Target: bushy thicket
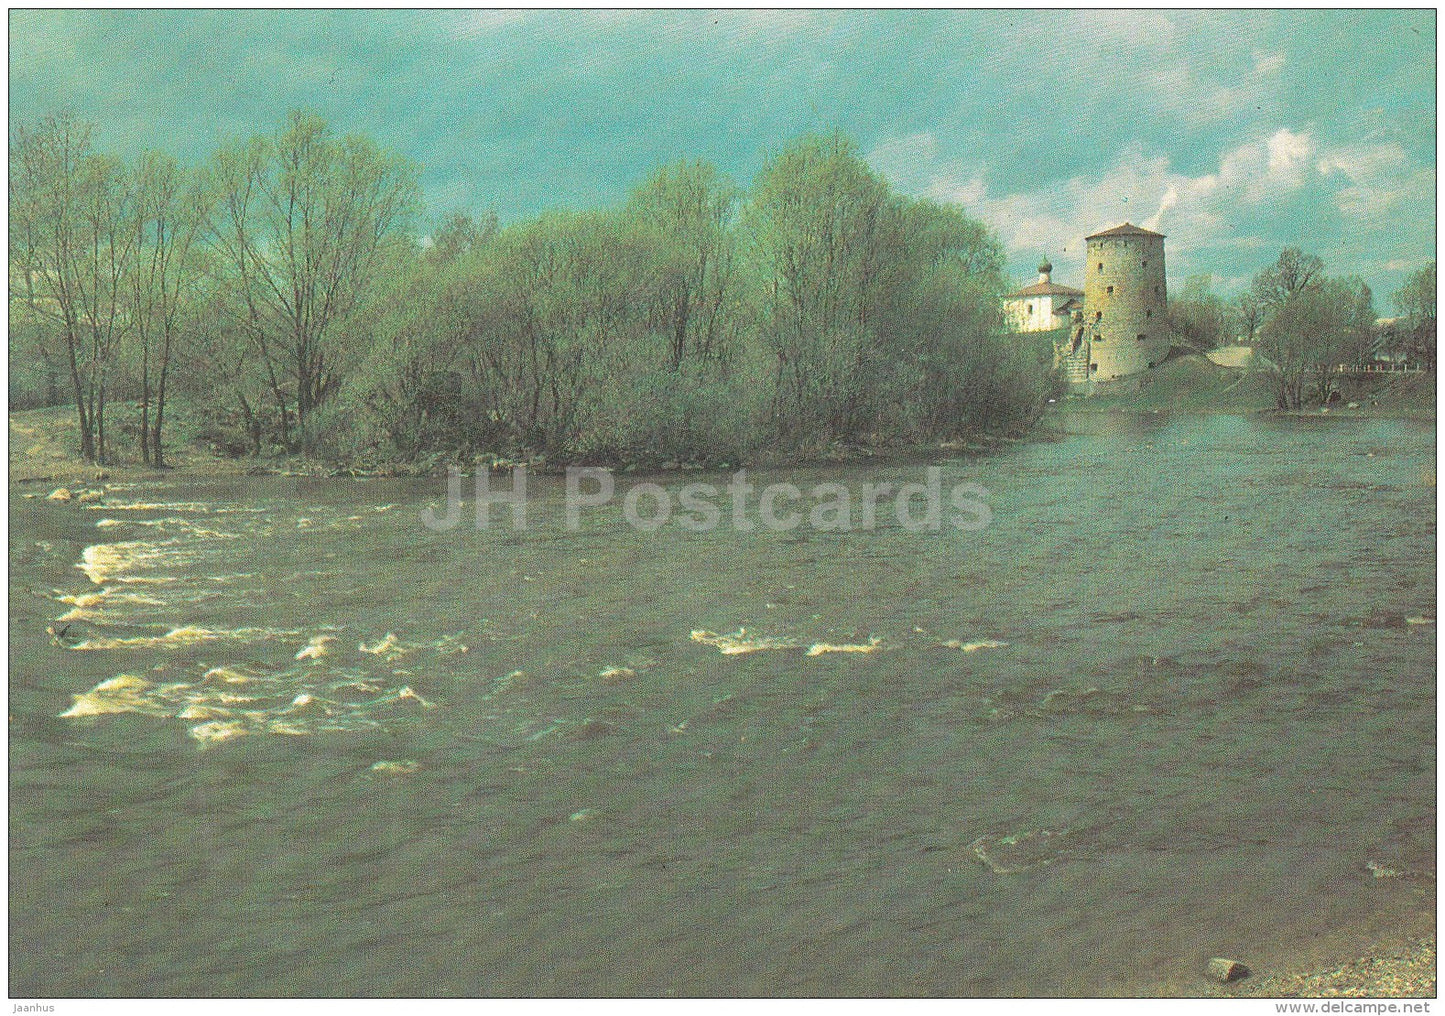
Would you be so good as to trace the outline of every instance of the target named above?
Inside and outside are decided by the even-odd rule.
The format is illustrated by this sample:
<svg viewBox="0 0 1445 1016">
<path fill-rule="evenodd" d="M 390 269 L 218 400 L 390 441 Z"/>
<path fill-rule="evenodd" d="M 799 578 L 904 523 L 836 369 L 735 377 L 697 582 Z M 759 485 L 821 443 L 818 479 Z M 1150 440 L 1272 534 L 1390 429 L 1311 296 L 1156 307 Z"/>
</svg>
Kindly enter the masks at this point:
<svg viewBox="0 0 1445 1016">
<path fill-rule="evenodd" d="M 339 398 L 332 454 L 389 457 L 539 454 L 565 460 L 736 461 L 764 450 L 819 451 L 832 444 L 916 441 L 1029 424 L 1056 389 L 1049 348 L 1003 331 L 997 300 L 1003 285 L 1000 248 L 984 226 L 954 208 L 895 195 L 841 137 L 807 136 L 771 160 L 744 196 L 703 163 L 684 163 L 658 170 L 619 210 L 550 214 L 494 232 L 456 223 L 400 277 L 372 322 L 373 353 Z"/>
<path fill-rule="evenodd" d="M 62 250 L 44 174 L 66 169 L 56 146 L 78 132 L 67 120 L 12 140 L 12 167 L 29 164 L 25 247 L 11 246 L 47 293 L 11 295 L 12 311 L 54 363 L 70 363 L 78 413 L 103 427 L 106 397 L 141 386 L 146 406 L 163 348 L 161 376 L 209 413 L 217 445 L 237 452 L 301 451 L 337 460 L 434 462 L 542 455 L 553 461 L 739 461 L 766 451 L 806 454 L 839 444 L 909 442 L 1029 425 L 1057 385 L 1046 344 L 1004 332 L 998 305 L 1004 286 L 1000 246 L 985 226 L 955 208 L 896 195 L 840 135 L 805 135 L 770 159 L 745 193 L 705 163 L 685 162 L 659 169 L 613 210 L 558 211 L 506 226 L 453 214 L 420 243 L 415 168 L 363 138 L 333 138 L 322 121 L 297 113 L 273 135 L 227 146 L 156 208 L 154 179 L 85 153 L 100 189 L 78 176 L 75 191 L 105 204 L 108 217 L 89 230 L 90 245 L 121 253 L 102 300 L 63 308 L 57 298 L 84 251 Z"/>
</svg>

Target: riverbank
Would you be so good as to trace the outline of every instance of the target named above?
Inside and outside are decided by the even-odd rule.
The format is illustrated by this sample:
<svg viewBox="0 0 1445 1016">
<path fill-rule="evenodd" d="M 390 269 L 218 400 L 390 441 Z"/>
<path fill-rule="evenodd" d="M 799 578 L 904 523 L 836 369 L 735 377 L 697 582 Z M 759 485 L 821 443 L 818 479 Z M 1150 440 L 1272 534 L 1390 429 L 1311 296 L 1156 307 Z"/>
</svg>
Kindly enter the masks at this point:
<svg viewBox="0 0 1445 1016">
<path fill-rule="evenodd" d="M 1172 358 L 1157 368 L 1088 397 L 1067 397 L 1056 404 L 1055 409 L 1078 413 L 1127 412 L 1217 412 L 1243 414 L 1278 412 L 1273 378 L 1266 372 L 1215 364 L 1197 353 Z M 1339 398 L 1327 408 L 1313 406 L 1297 411 L 1297 415 L 1328 415 L 1430 419 L 1436 417 L 1436 388 L 1434 374 L 1341 374 L 1337 380 Z"/>
<path fill-rule="evenodd" d="M 111 463 L 101 466 L 85 462 L 76 452 L 79 442 L 73 411 L 68 407 L 50 407 L 9 413 L 9 482 L 79 489 L 104 481 L 138 482 L 180 478 L 251 476 L 345 476 L 400 477 L 445 474 L 446 464 L 390 462 L 351 465 L 323 462 L 297 455 L 255 458 L 218 456 L 207 441 L 174 439 L 166 445 L 167 467 L 162 470 L 131 460 L 135 450 L 129 445 L 122 446 Z M 823 466 L 857 462 L 906 464 L 936 460 L 939 456 L 985 454 L 1031 439 L 1050 440 L 1047 428 L 1026 436 L 983 434 L 960 440 L 926 444 L 829 444 L 810 450 L 762 453 L 750 461 L 707 463 L 709 469 L 770 468 L 785 466 Z M 609 466 L 620 472 L 658 474 L 704 469 L 702 464 L 670 462 L 588 463 Z M 535 473 L 560 472 L 567 463 L 553 463 L 541 458 L 514 461 L 497 457 L 490 464 L 493 469 L 505 470 L 524 461 Z M 186 429 L 178 426 L 172 433 L 184 436 Z"/>
<path fill-rule="evenodd" d="M 126 482 L 157 481 L 179 474 L 190 477 L 257 475 L 325 475 L 329 469 L 298 456 L 261 460 L 217 456 L 203 441 L 168 439 L 165 450 L 167 468 L 158 469 L 133 460 L 135 450 L 131 441 L 119 447 L 116 462 L 99 465 L 85 462 L 78 453 L 79 437 L 73 407 L 50 407 L 9 413 L 8 469 L 10 483 L 76 487 L 108 480 Z M 184 433 L 184 427 L 171 431 Z"/>
<path fill-rule="evenodd" d="M 1397 944 L 1383 945 L 1370 953 L 1339 964 L 1314 967 L 1295 973 L 1281 972 L 1244 980 L 1237 991 L 1223 992 L 1234 996 L 1297 998 L 1361 997 L 1368 998 L 1432 998 L 1438 995 L 1436 937 L 1432 933 Z"/>
</svg>

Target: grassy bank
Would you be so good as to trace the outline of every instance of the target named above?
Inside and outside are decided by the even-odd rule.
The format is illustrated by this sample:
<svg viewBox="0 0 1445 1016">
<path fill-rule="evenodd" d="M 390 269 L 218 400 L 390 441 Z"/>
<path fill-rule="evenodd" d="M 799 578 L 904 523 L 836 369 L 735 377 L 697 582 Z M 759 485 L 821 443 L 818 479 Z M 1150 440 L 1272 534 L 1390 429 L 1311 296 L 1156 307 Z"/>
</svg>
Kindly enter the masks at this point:
<svg viewBox="0 0 1445 1016">
<path fill-rule="evenodd" d="M 1128 384 L 1113 391 L 1105 389 L 1090 397 L 1070 397 L 1056 404 L 1071 412 L 1143 412 L 1168 411 L 1245 413 L 1278 412 L 1273 380 L 1269 373 L 1216 365 L 1197 353 L 1172 358 L 1159 367 L 1140 376 L 1136 384 Z M 1434 374 L 1382 375 L 1341 375 L 1339 379 L 1340 398 L 1329 407 L 1329 412 L 1344 415 L 1434 418 L 1437 411 Z M 1318 407 L 1302 412 L 1319 413 Z"/>
<path fill-rule="evenodd" d="M 262 459 L 226 457 L 218 455 L 193 417 L 182 408 L 168 426 L 165 450 L 167 468 L 163 471 L 140 463 L 134 443 L 122 433 L 114 443 L 113 461 L 101 466 L 85 462 L 78 454 L 79 436 L 75 411 L 72 407 L 51 407 L 9 413 L 9 478 L 11 483 L 53 484 L 60 486 L 84 484 L 103 479 L 130 480 L 159 479 L 177 472 L 190 476 L 216 476 L 277 473 L 322 474 L 330 470 L 296 456 Z"/>
</svg>

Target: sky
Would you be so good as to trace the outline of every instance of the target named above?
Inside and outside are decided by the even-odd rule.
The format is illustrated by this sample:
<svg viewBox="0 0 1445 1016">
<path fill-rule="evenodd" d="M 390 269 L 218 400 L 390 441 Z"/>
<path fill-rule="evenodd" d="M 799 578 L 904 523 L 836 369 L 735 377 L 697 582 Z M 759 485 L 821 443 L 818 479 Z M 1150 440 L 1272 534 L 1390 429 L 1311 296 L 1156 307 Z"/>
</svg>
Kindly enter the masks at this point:
<svg viewBox="0 0 1445 1016">
<path fill-rule="evenodd" d="M 96 124 L 95 146 L 127 158 L 153 147 L 199 163 L 223 140 L 273 131 L 293 107 L 317 111 L 339 132 L 364 132 L 422 165 L 421 183 L 429 214 L 495 210 L 505 224 L 554 208 L 617 205 L 654 167 L 683 158 L 707 160 L 745 187 L 769 157 L 803 132 L 839 129 L 852 137 L 869 163 L 903 193 L 957 204 L 997 231 L 1013 278 L 1028 281 L 1042 257 L 1053 261 L 1055 281 L 1082 285 L 1084 236 L 1127 220 L 1164 232 L 1171 291 L 1200 274 L 1228 297 L 1290 244 L 1322 256 L 1330 273 L 1365 277 L 1385 315 L 1391 291 L 1435 254 L 1436 11 L 1430 10 L 1236 11 L 823 11 L 521 11 L 10 11 L 9 116 L 21 124 L 63 109 Z"/>
</svg>

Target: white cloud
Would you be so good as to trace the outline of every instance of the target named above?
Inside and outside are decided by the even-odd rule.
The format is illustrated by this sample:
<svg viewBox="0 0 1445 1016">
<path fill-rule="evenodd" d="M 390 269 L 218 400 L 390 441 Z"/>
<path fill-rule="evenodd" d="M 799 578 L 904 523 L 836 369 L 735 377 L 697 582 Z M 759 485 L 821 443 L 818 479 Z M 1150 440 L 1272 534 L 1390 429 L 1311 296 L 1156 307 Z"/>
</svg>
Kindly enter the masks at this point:
<svg viewBox="0 0 1445 1016">
<path fill-rule="evenodd" d="M 1266 145 L 1268 153 L 1268 180 L 1281 181 L 1290 186 L 1297 186 L 1302 179 L 1304 170 L 1313 148 L 1313 143 L 1308 134 L 1297 134 L 1282 128 L 1270 137 Z"/>
<path fill-rule="evenodd" d="M 1413 206 L 1421 212 L 1432 209 L 1435 190 L 1435 174 L 1432 169 L 1412 167 L 1403 148 L 1395 143 L 1346 146 L 1319 159 L 1317 169 L 1322 176 L 1341 180 L 1343 184 L 1335 193 L 1336 205 L 1344 215 L 1357 219 L 1379 219 L 1403 207 Z"/>
<path fill-rule="evenodd" d="M 457 40 L 477 40 L 487 38 L 502 30 L 532 19 L 534 12 L 524 8 L 455 12 L 455 16 L 444 22 L 446 34 Z"/>
<path fill-rule="evenodd" d="M 1066 26 L 1059 34 L 1061 38 L 1088 39 L 1093 50 L 1108 55 L 1111 60 L 1119 49 L 1130 49 L 1156 53 L 1161 53 L 1171 48 L 1176 40 L 1176 19 L 1167 12 L 1139 10 L 1129 12 L 1128 16 L 1121 17 L 1118 11 L 1096 10 L 1074 11 L 1065 21 Z"/>
<path fill-rule="evenodd" d="M 1311 132 L 1282 127 L 1222 152 L 1214 171 L 1194 176 L 1174 171 L 1166 155 L 1147 156 L 1138 146 L 1124 150 L 1108 170 L 1049 183 L 1027 191 L 1000 194 L 989 186 L 987 168 L 945 158 L 935 137 L 927 132 L 896 139 L 869 152 L 869 161 L 904 191 L 960 205 L 994 227 L 1011 256 L 1022 259 L 1046 255 L 1067 261 L 1082 250 L 1085 235 L 1127 220 L 1169 234 L 1171 250 L 1186 254 L 1207 247 L 1238 250 L 1271 249 L 1279 244 L 1279 239 L 1235 231 L 1260 212 L 1302 199 L 1307 185 L 1332 186 L 1335 204 L 1344 215 L 1360 218 L 1376 217 L 1414 200 L 1428 210 L 1434 189 L 1434 169 L 1414 167 L 1399 145 L 1324 146 Z"/>
<path fill-rule="evenodd" d="M 1283 54 L 1270 54 L 1256 50 L 1253 55 L 1255 74 L 1261 77 L 1266 77 L 1274 75 L 1284 68 L 1287 61 Z"/>
</svg>

